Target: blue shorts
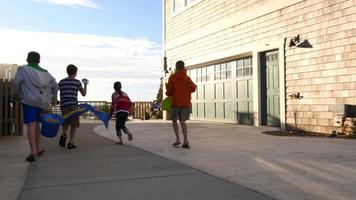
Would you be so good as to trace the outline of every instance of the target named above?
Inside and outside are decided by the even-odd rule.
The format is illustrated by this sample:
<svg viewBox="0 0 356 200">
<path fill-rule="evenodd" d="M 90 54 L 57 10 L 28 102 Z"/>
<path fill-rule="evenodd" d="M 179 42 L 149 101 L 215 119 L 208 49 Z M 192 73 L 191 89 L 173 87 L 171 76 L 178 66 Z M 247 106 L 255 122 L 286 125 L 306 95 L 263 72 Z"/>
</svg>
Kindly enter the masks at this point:
<svg viewBox="0 0 356 200">
<path fill-rule="evenodd" d="M 42 109 L 40 108 L 35 107 L 24 104 L 23 105 L 23 111 L 24 123 L 27 124 L 33 122 L 41 122 L 41 117 Z"/>
</svg>

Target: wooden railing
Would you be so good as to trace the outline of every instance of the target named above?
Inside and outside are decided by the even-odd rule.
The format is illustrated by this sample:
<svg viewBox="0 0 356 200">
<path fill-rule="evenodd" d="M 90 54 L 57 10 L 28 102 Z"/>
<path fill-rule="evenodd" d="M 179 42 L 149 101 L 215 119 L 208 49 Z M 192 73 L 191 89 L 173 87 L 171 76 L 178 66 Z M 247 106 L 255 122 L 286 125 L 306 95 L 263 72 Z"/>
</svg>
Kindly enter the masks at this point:
<svg viewBox="0 0 356 200">
<path fill-rule="evenodd" d="M 86 103 L 105 112 L 108 112 L 110 108 L 111 103 L 106 101 L 79 101 L 78 104 L 81 104 Z M 82 113 L 81 118 L 90 119 L 96 118 L 93 112 L 87 112 L 83 114 Z M 52 106 L 51 110 L 53 114 L 56 114 L 61 115 L 61 113 L 60 106 L 58 105 L 54 106 Z"/>
<path fill-rule="evenodd" d="M 11 81 L 7 80 L 0 79 L 0 136 L 17 135 L 22 135 L 23 133 L 23 126 L 22 107 L 20 103 L 19 102 L 15 102 L 11 103 L 10 100 L 11 92 L 12 94 L 11 87 Z"/>
<path fill-rule="evenodd" d="M 148 114 L 152 105 L 152 102 L 148 101 L 135 101 L 132 110 L 132 115 L 133 119 L 143 119 L 141 120 L 149 119 L 149 115 Z"/>
<path fill-rule="evenodd" d="M 150 115 L 149 115 L 152 104 L 152 102 L 148 101 L 134 101 L 132 109 L 130 115 L 131 115 L 133 119 L 140 119 L 144 120 L 150 118 Z M 103 101 L 79 101 L 78 104 L 86 103 L 90 105 L 103 111 L 108 112 L 110 108 L 111 104 L 111 102 Z M 80 116 L 80 117 L 89 119 L 96 118 L 94 114 L 91 112 L 87 112 Z M 58 114 L 60 115 L 61 114 L 60 109 L 61 108 L 57 105 L 52 107 L 52 113 Z"/>
</svg>

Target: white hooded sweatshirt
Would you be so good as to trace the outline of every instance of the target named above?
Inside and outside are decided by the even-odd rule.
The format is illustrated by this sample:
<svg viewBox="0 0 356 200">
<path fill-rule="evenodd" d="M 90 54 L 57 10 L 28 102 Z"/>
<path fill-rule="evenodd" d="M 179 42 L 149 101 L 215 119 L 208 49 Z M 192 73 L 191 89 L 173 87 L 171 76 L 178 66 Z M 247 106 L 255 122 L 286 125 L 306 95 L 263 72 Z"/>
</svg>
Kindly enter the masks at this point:
<svg viewBox="0 0 356 200">
<path fill-rule="evenodd" d="M 33 68 L 27 65 L 23 65 L 18 68 L 17 72 L 13 81 L 12 80 L 12 85 L 14 96 L 18 99 L 20 99 L 21 103 L 32 106 L 40 108 L 45 109 L 49 108 L 51 102 L 57 100 L 57 94 L 58 86 L 54 77 L 46 71 L 41 71 Z"/>
</svg>

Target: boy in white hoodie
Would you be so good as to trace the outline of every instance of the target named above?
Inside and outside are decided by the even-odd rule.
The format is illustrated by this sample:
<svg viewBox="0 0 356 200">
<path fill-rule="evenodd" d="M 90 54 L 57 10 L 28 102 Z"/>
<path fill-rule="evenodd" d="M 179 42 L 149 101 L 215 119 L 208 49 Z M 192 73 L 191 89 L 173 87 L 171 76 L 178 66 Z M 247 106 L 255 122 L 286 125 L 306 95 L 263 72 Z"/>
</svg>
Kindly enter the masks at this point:
<svg viewBox="0 0 356 200">
<path fill-rule="evenodd" d="M 27 59 L 27 65 L 20 66 L 17 71 L 14 79 L 12 83 L 13 92 L 15 99 L 20 100 L 23 106 L 23 113 L 24 123 L 27 124 L 27 133 L 31 151 L 30 155 L 25 160 L 31 162 L 35 161 L 35 156 L 40 155 L 45 151 L 40 147 L 40 131 L 39 122 L 41 122 L 41 118 L 42 110 L 49 108 L 51 104 L 57 104 L 57 93 L 58 87 L 55 78 L 44 69 L 39 66 L 40 60 L 40 54 L 36 52 L 29 52 Z"/>
</svg>

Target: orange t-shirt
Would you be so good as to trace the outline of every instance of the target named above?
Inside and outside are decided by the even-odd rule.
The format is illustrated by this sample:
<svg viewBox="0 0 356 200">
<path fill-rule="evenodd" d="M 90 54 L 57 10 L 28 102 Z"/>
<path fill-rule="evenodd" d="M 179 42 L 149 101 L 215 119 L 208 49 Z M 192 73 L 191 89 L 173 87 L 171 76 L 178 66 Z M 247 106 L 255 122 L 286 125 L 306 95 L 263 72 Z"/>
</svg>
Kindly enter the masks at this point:
<svg viewBox="0 0 356 200">
<path fill-rule="evenodd" d="M 180 70 L 182 71 L 178 71 L 171 75 L 166 86 L 166 94 L 167 96 L 171 96 L 172 100 L 172 106 L 175 107 L 189 107 L 191 104 L 191 93 L 195 92 L 197 86 L 194 83 L 186 73 L 186 70 Z"/>
</svg>

